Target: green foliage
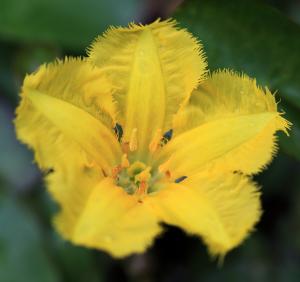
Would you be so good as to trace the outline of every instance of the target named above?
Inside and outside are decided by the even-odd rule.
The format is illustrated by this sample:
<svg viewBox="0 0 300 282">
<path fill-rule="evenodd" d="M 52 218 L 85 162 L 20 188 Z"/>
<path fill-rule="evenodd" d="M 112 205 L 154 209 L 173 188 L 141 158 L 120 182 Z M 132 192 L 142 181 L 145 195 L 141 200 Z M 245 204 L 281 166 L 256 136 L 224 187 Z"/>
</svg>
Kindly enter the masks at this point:
<svg viewBox="0 0 300 282">
<path fill-rule="evenodd" d="M 300 124 L 300 61 L 299 57 L 300 43 L 300 27 L 276 10 L 257 1 L 241 0 L 226 1 L 210 0 L 192 0 L 185 3 L 175 14 L 176 19 L 202 41 L 208 58 L 209 68 L 213 70 L 220 68 L 231 68 L 257 78 L 259 84 L 268 86 L 274 91 L 278 91 L 278 94 L 285 103 L 283 109 L 294 125 L 289 138 L 282 136 L 281 143 L 285 151 L 300 160 L 299 140 Z"/>
<path fill-rule="evenodd" d="M 0 133 L 1 131 L 0 146 L 1 153 L 0 162 L 0 179 L 3 178 L 7 184 L 11 186 L 11 190 L 15 190 L 19 191 L 25 189 L 37 178 L 38 174 L 36 167 L 32 163 L 33 158 L 32 154 L 25 146 L 21 146 L 19 142 L 16 140 L 14 130 L 12 119 L 13 119 L 13 114 L 11 109 L 0 104 Z M 16 177 L 17 174 L 23 177 Z"/>
<path fill-rule="evenodd" d="M 94 0 L 88 0 L 84 1 L 78 0 L 27 0 L 23 1 L 15 0 L 1 0 L 0 19 L 0 33 L 3 39 L 7 40 L 29 42 L 39 42 L 57 44 L 75 50 L 79 50 L 88 46 L 93 39 L 110 25 L 115 25 L 126 24 L 134 19 L 138 12 L 138 0 L 129 0 L 125 1 L 119 0 L 102 1 Z"/>
<path fill-rule="evenodd" d="M 1 228 L 0 239 L 0 281 L 18 282 L 22 281 L 39 282 L 56 282 L 59 278 L 59 273 L 56 271 L 52 262 L 46 254 L 43 244 L 41 231 L 37 221 L 32 215 L 13 198 L 8 197 L 0 200 L 0 224 Z"/>
</svg>

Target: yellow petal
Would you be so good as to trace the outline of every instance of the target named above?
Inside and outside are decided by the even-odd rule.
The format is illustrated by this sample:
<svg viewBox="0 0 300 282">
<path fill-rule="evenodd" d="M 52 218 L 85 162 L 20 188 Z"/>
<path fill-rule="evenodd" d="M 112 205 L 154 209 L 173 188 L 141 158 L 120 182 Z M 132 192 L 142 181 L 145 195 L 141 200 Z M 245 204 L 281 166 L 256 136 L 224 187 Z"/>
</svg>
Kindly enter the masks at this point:
<svg viewBox="0 0 300 282">
<path fill-rule="evenodd" d="M 93 188 L 103 179 L 98 167 L 92 163 L 88 163 L 84 157 L 84 154 L 77 151 L 68 144 L 66 145 L 63 156 L 65 157 L 56 165 L 55 170 L 46 177 L 47 187 L 52 196 L 59 205 L 61 209 L 59 215 L 56 219 L 60 233 L 65 237 L 70 237 L 73 233 L 74 228 L 85 206 L 85 203 L 91 193 Z"/>
<path fill-rule="evenodd" d="M 241 76 L 228 72 L 220 72 L 212 75 L 210 79 L 203 83 L 198 92 L 193 93 L 190 103 L 175 119 L 175 131 L 177 136 L 164 147 L 161 153 L 160 160 L 169 160 L 162 167 L 168 169 L 177 176 L 185 175 L 189 176 L 202 170 L 209 165 L 223 171 L 240 171 L 250 174 L 257 173 L 270 161 L 276 150 L 276 146 L 274 134 L 277 130 L 285 131 L 289 125 L 287 121 L 283 119 L 277 111 L 276 102 L 273 95 L 266 88 L 266 92 L 256 86 L 256 82 L 245 76 Z"/>
<path fill-rule="evenodd" d="M 23 89 L 35 89 L 41 92 L 68 102 L 80 108 L 89 113 L 110 127 L 115 123 L 116 115 L 117 112 L 115 103 L 113 100 L 112 94 L 114 90 L 111 83 L 99 68 L 92 66 L 84 59 L 71 57 L 64 60 L 58 60 L 54 63 L 42 65 L 37 72 L 26 77 L 24 81 Z"/>
<path fill-rule="evenodd" d="M 239 74 L 233 71 L 227 70 L 226 69 L 214 72 L 204 81 L 199 85 L 197 89 L 193 92 L 187 105 L 174 119 L 174 127 L 175 135 L 203 124 L 213 121 L 221 119 L 225 117 L 232 117 L 269 112 L 277 112 L 277 104 L 274 95 L 270 92 L 268 88 L 263 89 L 257 85 L 256 80 L 251 78 L 244 74 Z"/>
<path fill-rule="evenodd" d="M 261 209 L 259 197 L 259 193 L 254 183 L 242 175 L 236 174 L 226 174 L 206 173 L 195 179 L 188 178 L 179 184 L 173 184 L 154 195 L 149 199 L 156 208 L 156 211 L 161 220 L 169 224 L 181 227 L 189 233 L 201 236 L 204 241 L 208 246 L 209 250 L 212 255 L 223 255 L 227 252 L 241 243 L 253 228 L 254 224 L 259 220 L 261 213 Z"/>
<path fill-rule="evenodd" d="M 73 192 L 75 199 L 71 207 L 63 203 L 63 211 L 56 219 L 56 224 L 58 229 L 66 239 L 71 240 L 73 243 L 88 247 L 97 248 L 108 252 L 115 257 L 122 257 L 130 254 L 143 252 L 152 243 L 153 239 L 161 230 L 154 213 L 146 206 L 142 203 L 139 203 L 135 197 L 129 195 L 121 188 L 116 186 L 112 183 L 112 179 L 107 178 L 94 186 L 78 187 L 77 191 Z M 73 209 L 75 216 L 74 220 L 70 220 L 70 211 L 68 214 L 66 209 Z M 66 183 L 59 183 L 59 181 L 54 185 L 66 185 Z M 77 176 L 75 179 L 80 180 Z M 77 185 L 75 181 L 75 189 Z"/>
<path fill-rule="evenodd" d="M 85 62 L 74 60 L 71 60 L 47 67 L 43 66 L 37 73 L 27 77 L 24 82 L 22 94 L 22 101 L 17 111 L 16 126 L 19 139 L 31 146 L 35 151 L 36 155 L 36 159 L 41 167 L 45 168 L 55 166 L 55 154 L 63 155 L 65 150 L 65 146 L 74 147 L 74 154 L 77 154 L 81 150 L 85 151 L 90 159 L 95 161 L 100 167 L 107 169 L 112 165 L 117 164 L 121 155 L 120 147 L 112 131 L 112 128 L 108 128 L 105 124 L 107 120 L 109 109 L 104 115 L 105 109 L 102 113 L 99 107 L 97 111 L 97 102 L 89 106 L 87 102 L 95 93 L 95 80 L 98 84 L 98 97 L 100 101 L 103 92 L 103 100 L 107 102 L 109 99 L 109 85 L 98 70 L 90 66 Z"/>
<path fill-rule="evenodd" d="M 148 150 L 148 146 L 158 129 L 166 130 L 170 129 L 172 117 L 189 97 L 191 92 L 197 85 L 199 80 L 203 79 L 205 73 L 206 63 L 203 58 L 202 47 L 186 30 L 178 30 L 175 26 L 175 22 L 166 21 L 162 22 L 157 21 L 149 25 L 144 26 L 132 25 L 128 28 L 113 28 L 107 31 L 104 36 L 97 39 L 93 44 L 89 51 L 90 60 L 106 72 L 115 85 L 116 89 L 114 96 L 119 105 L 120 113 L 120 122 L 124 127 L 124 139 L 129 142 L 132 131 L 137 127 L 137 136 L 138 152 L 144 152 Z"/>
</svg>

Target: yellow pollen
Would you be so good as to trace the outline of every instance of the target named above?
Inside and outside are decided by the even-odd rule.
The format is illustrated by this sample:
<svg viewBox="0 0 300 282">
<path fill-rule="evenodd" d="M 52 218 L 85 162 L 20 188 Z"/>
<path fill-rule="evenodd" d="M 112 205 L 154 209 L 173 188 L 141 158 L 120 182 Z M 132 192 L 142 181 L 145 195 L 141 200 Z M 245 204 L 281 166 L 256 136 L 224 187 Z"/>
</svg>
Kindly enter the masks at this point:
<svg viewBox="0 0 300 282">
<path fill-rule="evenodd" d="M 115 179 L 118 186 L 123 187 L 128 194 L 133 195 L 133 194 L 137 195 L 139 199 L 143 198 L 148 192 L 148 191 L 152 186 L 153 180 L 151 172 L 152 168 L 144 163 L 140 161 L 135 161 L 130 164 L 127 158 L 126 153 L 122 157 L 122 164 L 114 168 L 112 172 L 112 176 Z M 128 167 L 124 167 L 125 164 Z"/>
<path fill-rule="evenodd" d="M 147 168 L 135 176 L 135 182 L 141 182 L 139 183 L 148 182 L 150 180 L 151 176 L 150 172 L 151 168 L 152 167 L 147 167 Z"/>
<path fill-rule="evenodd" d="M 157 149 L 161 139 L 162 135 L 162 131 L 161 129 L 157 129 L 156 133 L 155 133 L 153 138 L 149 145 L 149 151 L 152 153 L 154 153 Z"/>
<path fill-rule="evenodd" d="M 132 131 L 130 139 L 129 146 L 130 151 L 133 151 L 137 150 L 138 145 L 137 138 L 137 128 L 134 128 Z"/>
<path fill-rule="evenodd" d="M 111 177 L 115 179 L 115 177 L 116 179 L 118 175 L 122 169 L 123 168 L 119 165 L 115 167 L 112 169 L 112 172 Z"/>
<path fill-rule="evenodd" d="M 129 160 L 128 162 L 127 154 L 123 154 L 121 162 L 121 167 L 124 168 L 128 168 L 130 165 Z"/>
<path fill-rule="evenodd" d="M 127 172 L 130 177 L 134 177 L 138 174 L 146 169 L 146 165 L 142 162 L 138 161 L 135 161 L 134 163 L 130 165 L 131 166 L 127 168 Z"/>
<path fill-rule="evenodd" d="M 135 192 L 136 195 L 140 197 L 144 196 L 146 194 L 147 194 L 148 187 L 148 183 L 146 182 L 141 182 L 138 188 Z M 142 199 L 140 198 L 141 203 L 142 201 Z"/>
</svg>

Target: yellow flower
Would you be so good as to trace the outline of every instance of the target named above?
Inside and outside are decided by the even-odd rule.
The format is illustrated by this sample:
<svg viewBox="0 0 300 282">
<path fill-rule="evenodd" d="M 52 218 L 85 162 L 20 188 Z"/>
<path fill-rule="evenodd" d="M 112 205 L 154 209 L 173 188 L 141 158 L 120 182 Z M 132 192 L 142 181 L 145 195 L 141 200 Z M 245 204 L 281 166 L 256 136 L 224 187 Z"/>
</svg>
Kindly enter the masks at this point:
<svg viewBox="0 0 300 282">
<path fill-rule="evenodd" d="M 42 170 L 54 169 L 46 178 L 47 185 L 51 194 L 61 207 L 61 212 L 55 217 L 55 226 L 62 236 L 76 244 L 104 250 L 116 257 L 120 257 L 144 251 L 161 231 L 161 222 L 181 227 L 190 234 L 200 236 L 207 245 L 212 255 L 222 255 L 242 242 L 258 220 L 261 214 L 260 193 L 250 177 L 264 168 L 270 161 L 276 149 L 274 133 L 278 130 L 286 131 L 290 124 L 278 113 L 275 99 L 268 89 L 258 87 L 254 79 L 225 70 L 208 74 L 201 44 L 186 31 L 178 29 L 173 21 L 157 21 L 149 25 L 131 25 L 127 28 L 111 28 L 94 42 L 88 50 L 88 57 L 81 59 L 70 58 L 40 67 L 38 71 L 25 78 L 16 120 L 18 138 L 30 146 L 35 151 L 35 160 Z"/>
</svg>

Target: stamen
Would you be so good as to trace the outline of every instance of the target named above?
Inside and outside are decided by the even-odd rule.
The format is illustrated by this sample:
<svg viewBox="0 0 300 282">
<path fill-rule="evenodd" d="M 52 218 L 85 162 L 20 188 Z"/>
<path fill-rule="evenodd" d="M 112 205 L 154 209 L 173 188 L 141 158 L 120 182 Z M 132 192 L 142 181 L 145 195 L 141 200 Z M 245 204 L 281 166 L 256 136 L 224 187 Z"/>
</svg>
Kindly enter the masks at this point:
<svg viewBox="0 0 300 282">
<path fill-rule="evenodd" d="M 141 182 L 139 183 L 148 182 L 150 180 L 151 176 L 150 172 L 151 168 L 152 167 L 147 167 L 147 168 L 135 176 L 135 182 Z"/>
<path fill-rule="evenodd" d="M 155 133 L 153 138 L 149 145 L 149 151 L 152 153 L 154 153 L 157 149 L 162 137 L 161 138 L 162 132 L 161 134 L 162 130 L 161 129 L 157 129 L 156 133 Z"/>
<path fill-rule="evenodd" d="M 130 165 L 129 160 L 128 162 L 127 154 L 123 154 L 121 162 L 121 167 L 124 168 L 128 168 Z"/>
<path fill-rule="evenodd" d="M 112 169 L 112 173 L 111 177 L 115 179 L 119 176 L 118 175 L 122 169 L 123 168 L 119 165 L 117 166 Z"/>
<path fill-rule="evenodd" d="M 148 183 L 146 182 L 141 182 L 138 188 L 135 193 L 135 194 L 139 196 L 143 196 L 143 195 L 147 194 L 148 187 Z M 141 199 L 140 200 L 141 202 Z"/>
<path fill-rule="evenodd" d="M 114 179 L 116 184 L 121 187 L 130 195 L 136 195 L 139 202 L 143 202 L 144 198 L 147 194 L 153 193 L 162 189 L 164 185 L 176 181 L 174 182 L 178 183 L 182 181 L 187 177 L 183 176 L 177 179 L 172 175 L 170 171 L 169 166 L 170 161 L 165 162 L 163 165 L 159 167 L 155 166 L 148 166 L 143 162 L 137 160 L 133 162 L 130 157 L 131 163 L 128 158 L 127 154 L 123 154 L 119 165 L 114 167 L 111 172 L 110 176 Z M 162 166 L 164 167 L 162 170 Z"/>
<path fill-rule="evenodd" d="M 137 150 L 138 146 L 137 137 L 137 128 L 134 128 L 132 131 L 130 139 L 129 146 L 130 151 L 132 151 L 132 152 L 136 150 Z"/>
<path fill-rule="evenodd" d="M 145 164 L 144 163 L 139 161 L 135 161 L 133 164 L 132 163 L 128 169 L 127 167 L 127 172 L 129 176 L 133 178 L 138 174 L 143 171 L 147 168 Z"/>
</svg>

